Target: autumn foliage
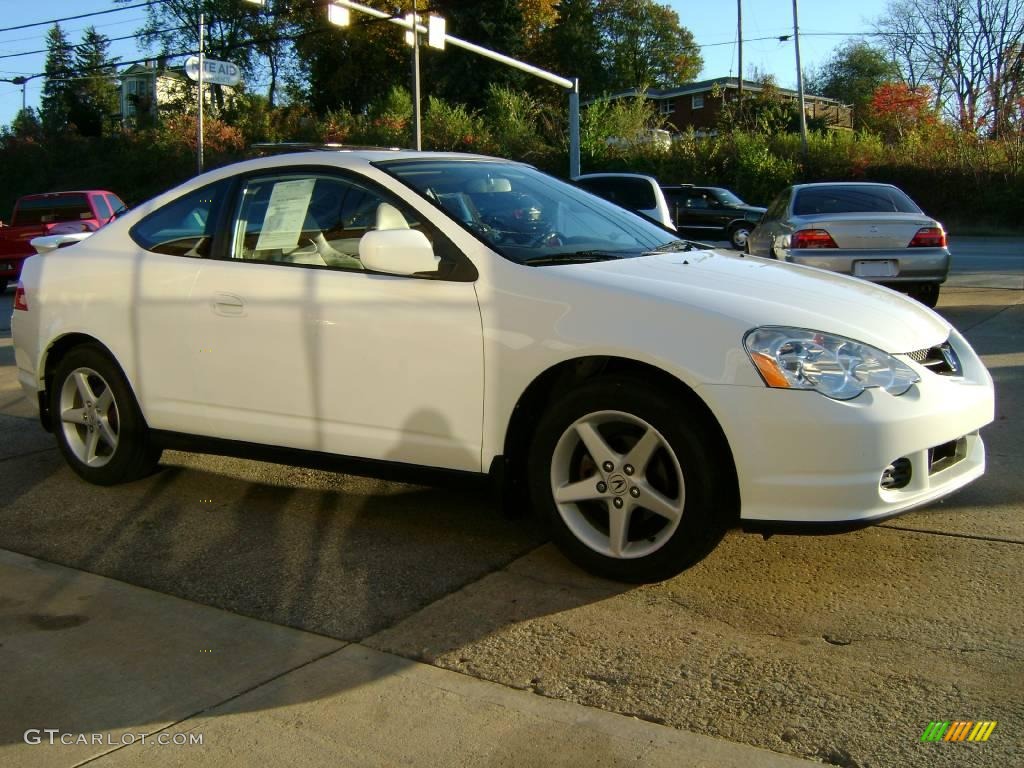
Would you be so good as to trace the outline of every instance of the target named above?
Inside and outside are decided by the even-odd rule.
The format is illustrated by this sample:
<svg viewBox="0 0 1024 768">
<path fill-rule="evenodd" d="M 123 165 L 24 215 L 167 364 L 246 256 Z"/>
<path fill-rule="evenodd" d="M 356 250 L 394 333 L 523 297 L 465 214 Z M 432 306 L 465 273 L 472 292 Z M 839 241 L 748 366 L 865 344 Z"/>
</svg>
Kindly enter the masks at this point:
<svg viewBox="0 0 1024 768">
<path fill-rule="evenodd" d="M 882 83 L 875 91 L 870 102 L 870 125 L 890 140 L 900 140 L 910 132 L 937 123 L 937 115 L 932 106 L 933 95 L 927 85 L 913 90 L 903 82 Z"/>
</svg>

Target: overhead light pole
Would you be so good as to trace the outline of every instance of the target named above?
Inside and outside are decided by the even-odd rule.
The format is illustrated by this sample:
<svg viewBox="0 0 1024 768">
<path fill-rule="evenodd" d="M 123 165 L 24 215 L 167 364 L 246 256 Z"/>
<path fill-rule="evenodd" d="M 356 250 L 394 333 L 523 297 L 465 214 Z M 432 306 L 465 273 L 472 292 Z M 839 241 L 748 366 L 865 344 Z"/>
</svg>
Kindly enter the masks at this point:
<svg viewBox="0 0 1024 768">
<path fill-rule="evenodd" d="M 413 10 L 411 19 L 413 27 L 411 36 L 413 53 L 412 60 L 412 95 L 413 105 L 412 109 L 414 144 L 416 151 L 422 150 L 421 118 L 421 91 L 420 68 L 419 23 L 417 0 L 413 0 L 412 6 Z"/>
<path fill-rule="evenodd" d="M 334 0 L 328 7 L 329 20 L 342 26 L 348 26 L 349 11 L 354 11 L 396 24 L 410 31 L 414 38 L 423 33 L 428 33 L 428 44 L 432 47 L 443 48 L 445 44 L 450 44 L 553 83 L 569 91 L 570 147 L 570 175 L 574 177 L 580 174 L 579 96 L 579 79 L 569 79 L 495 51 L 446 33 L 425 27 L 413 17 L 399 18 L 374 8 L 348 0 Z M 341 19 L 344 12 L 344 23 L 335 20 L 335 13 Z M 432 28 L 436 24 L 431 20 Z M 435 46 L 434 39 L 438 41 Z"/>
</svg>

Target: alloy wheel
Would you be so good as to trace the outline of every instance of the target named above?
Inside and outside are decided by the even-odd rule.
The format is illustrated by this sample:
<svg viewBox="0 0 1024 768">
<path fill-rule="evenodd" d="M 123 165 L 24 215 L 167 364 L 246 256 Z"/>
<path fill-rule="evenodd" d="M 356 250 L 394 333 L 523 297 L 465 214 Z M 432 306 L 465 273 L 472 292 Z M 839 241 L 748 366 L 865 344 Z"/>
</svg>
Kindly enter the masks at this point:
<svg viewBox="0 0 1024 768">
<path fill-rule="evenodd" d="M 79 367 L 72 371 L 65 379 L 61 389 L 59 402 L 61 427 L 68 447 L 78 460 L 88 467 L 97 468 L 105 466 L 114 456 L 118 447 L 121 421 L 118 407 L 109 384 L 100 374 L 91 368 Z"/>
<path fill-rule="evenodd" d="M 601 411 L 584 416 L 570 425 L 558 440 L 552 456 L 550 478 L 552 495 L 561 518 L 577 539 L 599 554 L 618 559 L 642 558 L 658 550 L 670 539 L 682 520 L 685 503 L 685 482 L 677 456 L 666 438 L 649 423 L 634 415 L 618 411 Z"/>
</svg>

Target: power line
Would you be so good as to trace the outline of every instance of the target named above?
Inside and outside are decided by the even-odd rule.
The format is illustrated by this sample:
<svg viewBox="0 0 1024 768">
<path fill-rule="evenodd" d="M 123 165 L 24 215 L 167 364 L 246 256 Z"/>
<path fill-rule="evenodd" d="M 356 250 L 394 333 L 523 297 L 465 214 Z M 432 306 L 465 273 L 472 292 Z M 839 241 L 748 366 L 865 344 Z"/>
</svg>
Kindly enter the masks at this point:
<svg viewBox="0 0 1024 768">
<path fill-rule="evenodd" d="M 147 0 L 133 5 L 127 5 L 102 11 L 88 13 L 54 19 L 1 28 L 0 33 L 56 24 L 62 22 L 119 12 L 131 9 L 150 6 L 164 2 L 164 0 Z"/>
<path fill-rule="evenodd" d="M 135 24 L 142 23 L 146 21 L 145 17 L 135 17 L 105 24 L 98 24 L 63 30 L 67 35 L 74 35 L 83 32 L 90 27 L 92 27 L 98 30 L 114 26 L 122 26 L 128 24 Z M 38 33 L 32 35 L 19 38 L 13 38 L 0 40 L 0 46 L 5 46 L 14 43 L 30 40 L 39 40 Z"/>
<path fill-rule="evenodd" d="M 116 42 L 132 39 L 137 39 L 150 34 L 157 35 L 169 32 L 180 31 L 191 28 L 185 26 L 157 30 L 152 32 L 140 33 L 111 38 L 104 38 L 107 43 Z M 49 52 L 49 48 L 32 51 L 26 51 L 0 55 L 0 59 L 6 59 L 24 56 L 43 54 Z M 87 42 L 67 46 L 67 50 L 74 50 L 89 46 Z"/>
</svg>

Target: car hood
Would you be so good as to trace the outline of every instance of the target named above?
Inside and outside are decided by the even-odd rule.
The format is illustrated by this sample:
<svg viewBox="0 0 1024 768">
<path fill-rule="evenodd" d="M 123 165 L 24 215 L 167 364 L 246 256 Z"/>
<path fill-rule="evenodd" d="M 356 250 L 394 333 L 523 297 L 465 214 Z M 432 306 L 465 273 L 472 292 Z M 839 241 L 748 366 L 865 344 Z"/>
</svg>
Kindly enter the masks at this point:
<svg viewBox="0 0 1024 768">
<path fill-rule="evenodd" d="M 751 205 L 744 205 L 742 206 L 737 206 L 738 209 L 751 213 L 762 215 L 768 210 L 764 207 L 755 206 Z"/>
<path fill-rule="evenodd" d="M 575 278 L 598 283 L 620 292 L 624 290 L 653 299 L 669 300 L 702 311 L 703 316 L 734 320 L 744 330 L 764 325 L 780 325 L 818 330 L 845 336 L 892 353 L 905 353 L 930 347 L 947 340 L 951 327 L 943 318 L 907 296 L 871 283 L 813 268 L 761 258 L 709 250 L 652 254 L 648 256 L 544 269 L 571 270 Z"/>
</svg>

